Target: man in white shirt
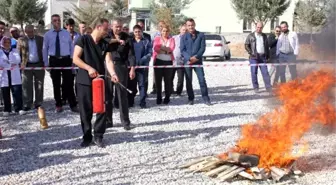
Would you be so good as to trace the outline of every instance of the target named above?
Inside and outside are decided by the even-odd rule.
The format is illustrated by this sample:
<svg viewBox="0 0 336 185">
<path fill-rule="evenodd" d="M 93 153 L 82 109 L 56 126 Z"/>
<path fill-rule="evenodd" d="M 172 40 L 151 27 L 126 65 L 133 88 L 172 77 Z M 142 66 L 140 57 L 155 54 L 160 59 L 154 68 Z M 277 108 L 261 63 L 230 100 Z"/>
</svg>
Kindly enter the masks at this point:
<svg viewBox="0 0 336 185">
<path fill-rule="evenodd" d="M 173 36 L 173 37 L 175 41 L 175 48 L 173 52 L 175 60 L 173 64 L 174 65 L 183 65 L 184 62 L 183 61 L 180 48 L 180 44 L 181 36 L 185 34 L 186 30 L 186 26 L 185 25 L 181 25 L 183 26 L 180 26 L 180 34 L 178 35 Z M 173 68 L 172 82 L 173 81 L 174 81 L 175 74 L 177 73 L 178 80 L 177 83 L 176 91 L 174 91 L 174 87 L 172 93 L 179 95 L 180 97 L 183 89 L 184 75 L 184 67 L 179 67 L 177 68 Z"/>
<path fill-rule="evenodd" d="M 278 57 L 279 61 L 279 63 L 292 63 L 296 61 L 296 58 L 299 52 L 299 42 L 298 37 L 296 33 L 288 30 L 288 23 L 284 21 L 280 23 L 282 34 L 279 36 L 277 44 L 277 49 L 276 53 Z M 285 77 L 286 71 L 286 67 L 287 66 L 283 65 L 279 66 L 281 83 L 285 83 L 286 81 L 286 75 Z M 297 75 L 296 65 L 288 65 L 292 80 L 296 79 Z"/>
<path fill-rule="evenodd" d="M 71 67 L 72 65 L 73 45 L 71 37 L 69 32 L 61 28 L 61 19 L 58 14 L 54 14 L 51 18 L 52 19 L 53 29 L 51 29 L 45 33 L 43 43 L 43 59 L 45 66 L 56 67 Z M 56 102 L 56 112 L 58 113 L 63 111 L 62 105 L 61 86 L 61 81 L 63 78 L 64 84 L 64 88 L 70 107 L 73 112 L 78 112 L 77 104 L 74 92 L 72 79 L 73 80 L 72 71 L 67 69 L 63 70 L 56 69 L 54 70 L 50 70 L 50 75 L 52 79 L 54 95 L 54 98 Z"/>
</svg>

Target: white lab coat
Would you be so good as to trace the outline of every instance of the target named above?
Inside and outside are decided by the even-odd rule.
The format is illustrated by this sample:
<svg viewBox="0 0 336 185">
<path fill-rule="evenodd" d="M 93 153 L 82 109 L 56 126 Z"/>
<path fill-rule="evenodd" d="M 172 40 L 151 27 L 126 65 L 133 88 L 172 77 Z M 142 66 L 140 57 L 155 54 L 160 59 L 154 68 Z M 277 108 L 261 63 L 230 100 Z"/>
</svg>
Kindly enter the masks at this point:
<svg viewBox="0 0 336 185">
<path fill-rule="evenodd" d="M 21 59 L 19 53 L 16 49 L 11 49 L 13 50 L 9 53 L 9 57 L 7 57 L 7 56 L 1 48 L 0 50 L 0 67 L 3 68 L 9 68 L 13 66 L 11 65 L 15 65 L 16 69 L 12 70 L 11 71 L 11 85 L 20 85 L 22 84 L 20 71 L 19 67 L 21 62 Z M 0 73 L 0 86 L 3 87 L 9 87 L 8 76 L 7 70 L 1 70 Z"/>
</svg>

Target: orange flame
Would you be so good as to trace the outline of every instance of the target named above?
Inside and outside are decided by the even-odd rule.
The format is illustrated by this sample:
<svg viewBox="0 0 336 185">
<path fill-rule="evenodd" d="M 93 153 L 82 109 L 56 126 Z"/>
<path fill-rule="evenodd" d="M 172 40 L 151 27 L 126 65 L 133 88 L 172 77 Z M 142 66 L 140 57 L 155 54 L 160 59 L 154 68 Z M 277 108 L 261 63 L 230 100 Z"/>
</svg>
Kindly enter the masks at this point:
<svg viewBox="0 0 336 185">
<path fill-rule="evenodd" d="M 268 168 L 272 166 L 284 167 L 288 165 L 291 161 L 297 157 L 292 154 L 293 148 L 300 140 L 305 133 L 308 132 L 314 123 L 325 125 L 335 126 L 336 116 L 335 108 L 333 105 L 333 98 L 330 93 L 332 92 L 336 79 L 332 71 L 321 70 L 312 73 L 305 78 L 293 81 L 280 85 L 276 92 L 279 99 L 282 103 L 282 106 L 269 113 L 262 116 L 254 123 L 247 124 L 242 127 L 242 135 L 235 148 L 230 151 L 258 155 L 260 158 L 259 167 Z M 221 158 L 226 158 L 227 154 L 225 153 L 220 155 Z M 305 150 L 307 150 L 307 146 L 304 146 Z"/>
</svg>

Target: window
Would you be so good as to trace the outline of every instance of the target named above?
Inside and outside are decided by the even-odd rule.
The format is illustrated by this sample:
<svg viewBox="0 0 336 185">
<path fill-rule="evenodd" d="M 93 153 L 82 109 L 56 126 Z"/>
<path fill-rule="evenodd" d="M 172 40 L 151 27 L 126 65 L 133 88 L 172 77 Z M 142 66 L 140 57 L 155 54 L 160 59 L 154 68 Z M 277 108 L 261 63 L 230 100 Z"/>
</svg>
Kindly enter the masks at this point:
<svg viewBox="0 0 336 185">
<path fill-rule="evenodd" d="M 243 21 L 243 30 L 244 34 L 246 32 L 251 32 L 252 30 L 252 23 L 249 21 L 245 19 Z"/>
<path fill-rule="evenodd" d="M 220 35 L 210 34 L 209 35 L 205 35 L 205 40 L 222 40 L 222 37 Z"/>
<path fill-rule="evenodd" d="M 274 18 L 271 22 L 270 28 L 271 30 L 269 31 L 273 31 L 275 28 L 275 27 L 279 25 L 279 18 L 277 17 L 278 18 Z"/>
<path fill-rule="evenodd" d="M 216 32 L 217 34 L 221 34 L 221 26 L 216 26 Z"/>
</svg>

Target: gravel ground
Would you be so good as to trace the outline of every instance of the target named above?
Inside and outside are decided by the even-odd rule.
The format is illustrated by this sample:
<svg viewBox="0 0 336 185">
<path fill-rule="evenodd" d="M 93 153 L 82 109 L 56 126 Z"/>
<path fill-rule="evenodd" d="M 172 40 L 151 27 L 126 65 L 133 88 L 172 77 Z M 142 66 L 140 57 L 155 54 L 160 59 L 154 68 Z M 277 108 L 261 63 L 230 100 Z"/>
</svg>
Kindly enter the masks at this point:
<svg viewBox="0 0 336 185">
<path fill-rule="evenodd" d="M 251 88 L 250 81 L 250 72 L 248 67 L 228 67 L 226 68 L 206 68 L 205 71 L 211 99 L 214 105 L 208 107 L 202 103 L 197 78 L 194 78 L 194 84 L 196 97 L 194 106 L 186 105 L 187 97 L 185 93 L 182 97 L 173 97 L 171 103 L 167 106 L 157 106 L 153 95 L 149 95 L 148 102 L 149 108 L 144 110 L 137 107 L 130 109 L 131 122 L 137 127 L 130 131 L 124 131 L 120 125 L 118 110 L 114 114 L 116 126 L 107 130 L 104 139 L 107 146 L 103 150 L 94 145 L 84 149 L 79 147 L 82 134 L 78 115 L 70 112 L 68 106 L 62 114 L 55 114 L 53 110 L 52 89 L 50 77 L 46 77 L 45 106 L 50 129 L 40 130 L 37 114 L 33 113 L 23 116 L 12 116 L 7 119 L 3 118 L 0 123 L 2 130 L 3 137 L 0 141 L 0 184 L 62 184 L 66 185 L 75 184 L 117 184 L 121 185 L 136 184 L 142 185 L 149 184 L 188 184 L 198 185 L 205 184 L 210 185 L 219 183 L 199 174 L 192 175 L 175 168 L 177 166 L 200 156 L 222 153 L 226 151 L 233 146 L 240 135 L 240 126 L 247 122 L 254 121 L 259 115 L 268 111 L 273 107 L 277 106 L 269 95 L 264 92 L 256 95 Z M 297 180 L 297 184 L 322 184 L 327 185 L 336 184 L 336 169 L 335 134 L 323 136 L 318 132 L 310 132 L 304 139 L 312 143 L 308 152 L 298 162 L 300 168 L 305 172 L 305 176 Z M 231 184 L 252 184 L 247 181 L 238 181 Z M 260 83 L 263 88 L 263 83 L 260 76 Z"/>
</svg>

